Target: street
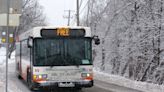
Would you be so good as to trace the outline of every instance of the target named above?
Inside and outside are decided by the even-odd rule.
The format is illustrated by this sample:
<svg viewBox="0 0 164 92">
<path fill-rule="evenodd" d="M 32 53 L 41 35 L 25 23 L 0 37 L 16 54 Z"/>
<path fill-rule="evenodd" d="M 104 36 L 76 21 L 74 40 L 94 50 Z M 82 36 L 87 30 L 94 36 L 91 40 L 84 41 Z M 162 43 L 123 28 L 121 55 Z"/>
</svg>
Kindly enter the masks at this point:
<svg viewBox="0 0 164 92">
<path fill-rule="evenodd" d="M 28 88 L 26 83 L 22 80 L 18 79 L 16 75 L 14 74 L 14 68 L 13 65 L 9 65 L 12 66 L 9 68 L 13 68 L 13 69 L 9 69 L 10 73 L 9 71 L 9 89 L 18 90 L 17 92 L 31 92 Z M 113 92 L 108 90 L 106 90 L 95 86 L 91 88 L 87 88 L 81 89 L 83 90 L 79 92 Z M 39 90 L 37 91 L 37 90 L 33 92 L 47 92 L 47 91 L 52 92 L 75 92 L 75 90 L 71 89 L 56 89 L 58 90 L 54 89 L 45 90 L 47 89 L 43 90 Z"/>
<path fill-rule="evenodd" d="M 95 86 L 91 88 L 87 88 L 81 89 L 83 90 L 79 92 L 141 92 L 136 90 L 135 90 L 119 86 L 113 84 L 105 83 L 101 81 L 97 80 L 96 79 L 94 84 Z M 10 63 L 9 66 L 9 85 L 8 83 L 9 92 L 31 92 L 28 88 L 26 83 L 22 80 L 18 79 L 16 75 L 15 74 L 15 63 Z M 33 92 L 75 92 L 75 90 L 71 89 L 51 89 L 47 90 L 46 89 L 42 90 L 37 90 Z M 3 77 L 1 75 L 1 78 L 6 78 L 5 77 L 4 74 L 5 70 L 4 72 L 4 67 L 1 67 L 0 70 L 2 73 L 0 74 L 3 74 Z M 4 79 L 3 80 L 4 86 L 5 84 L 5 83 Z M 2 90 L 1 92 L 3 92 Z M 3 89 L 4 91 L 4 88 Z"/>
</svg>

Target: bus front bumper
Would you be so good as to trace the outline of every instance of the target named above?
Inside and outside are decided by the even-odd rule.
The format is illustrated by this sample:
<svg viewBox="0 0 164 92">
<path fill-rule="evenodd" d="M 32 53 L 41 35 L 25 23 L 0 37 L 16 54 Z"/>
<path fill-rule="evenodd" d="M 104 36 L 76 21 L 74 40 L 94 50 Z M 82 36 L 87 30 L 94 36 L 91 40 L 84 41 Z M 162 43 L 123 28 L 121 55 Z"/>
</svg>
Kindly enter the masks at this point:
<svg viewBox="0 0 164 92">
<path fill-rule="evenodd" d="M 43 88 L 52 87 L 50 88 L 59 87 L 72 88 L 83 88 L 92 87 L 94 83 L 93 80 L 91 81 L 85 81 L 71 82 L 55 82 L 51 81 L 41 82 L 37 83 L 39 82 L 34 82 L 33 85 L 34 87 L 39 88 Z M 62 85 L 69 84 L 74 84 L 71 86 L 62 86 L 59 84 L 64 84 Z"/>
</svg>

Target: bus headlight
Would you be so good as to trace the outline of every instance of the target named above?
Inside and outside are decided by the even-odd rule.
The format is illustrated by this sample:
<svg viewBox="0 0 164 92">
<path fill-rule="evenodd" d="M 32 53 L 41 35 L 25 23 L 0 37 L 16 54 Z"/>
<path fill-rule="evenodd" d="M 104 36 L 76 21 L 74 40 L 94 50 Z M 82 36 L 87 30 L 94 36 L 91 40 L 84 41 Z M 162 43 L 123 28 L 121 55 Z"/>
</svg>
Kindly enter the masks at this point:
<svg viewBox="0 0 164 92">
<path fill-rule="evenodd" d="M 93 74 L 91 73 L 82 73 L 81 76 L 84 80 L 93 80 Z"/>
<path fill-rule="evenodd" d="M 38 75 L 39 79 L 42 79 L 42 75 Z"/>
<path fill-rule="evenodd" d="M 91 76 L 91 74 L 87 73 L 87 77 Z"/>
</svg>

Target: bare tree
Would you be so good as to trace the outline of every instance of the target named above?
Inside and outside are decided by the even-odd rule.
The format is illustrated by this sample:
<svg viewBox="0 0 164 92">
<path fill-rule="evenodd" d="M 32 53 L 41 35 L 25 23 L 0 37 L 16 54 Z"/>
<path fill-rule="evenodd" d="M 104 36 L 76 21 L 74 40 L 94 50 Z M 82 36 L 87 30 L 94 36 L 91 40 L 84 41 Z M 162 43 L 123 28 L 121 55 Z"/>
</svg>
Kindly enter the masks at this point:
<svg viewBox="0 0 164 92">
<path fill-rule="evenodd" d="M 23 0 L 22 11 L 22 13 L 20 19 L 20 26 L 19 26 L 15 28 L 9 28 L 11 29 L 10 31 L 12 30 L 14 34 L 14 42 L 10 44 L 9 52 L 9 56 L 10 56 L 12 52 L 15 48 L 15 41 L 18 35 L 22 33 L 23 32 L 24 32 L 33 27 L 38 26 L 42 26 L 46 25 L 45 16 L 44 17 L 42 6 L 40 6 L 37 0 Z"/>
<path fill-rule="evenodd" d="M 91 28 L 94 34 L 99 35 L 101 39 L 101 46 L 94 49 L 94 55 L 96 52 L 96 56 L 94 60 L 97 67 L 103 71 L 119 75 L 124 76 L 131 79 L 141 81 L 146 81 L 161 84 L 163 84 L 164 76 L 163 68 L 164 64 L 163 56 L 164 42 L 160 39 L 164 39 L 164 34 L 162 26 L 163 22 L 164 24 L 163 17 L 164 13 L 163 8 L 163 0 L 103 0 L 105 1 L 99 0 L 89 0 L 90 5 L 86 14 L 87 17 L 86 22 Z"/>
</svg>

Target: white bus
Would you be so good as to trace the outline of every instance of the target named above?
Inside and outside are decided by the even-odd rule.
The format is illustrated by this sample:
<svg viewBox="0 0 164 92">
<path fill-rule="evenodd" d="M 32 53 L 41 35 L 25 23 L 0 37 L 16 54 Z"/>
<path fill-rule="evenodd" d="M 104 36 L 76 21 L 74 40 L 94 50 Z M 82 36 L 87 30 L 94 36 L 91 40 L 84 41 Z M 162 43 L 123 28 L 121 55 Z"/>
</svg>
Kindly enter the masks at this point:
<svg viewBox="0 0 164 92">
<path fill-rule="evenodd" d="M 51 87 L 68 87 L 80 89 L 84 87 L 92 87 L 93 85 L 93 72 L 92 67 L 93 69 L 92 56 L 92 40 L 94 39 L 96 45 L 97 43 L 97 46 L 100 42 L 98 37 L 96 36 L 92 37 L 90 28 L 86 27 L 36 27 L 24 33 L 19 36 L 16 43 L 16 72 L 18 76 L 18 78 L 21 78 L 26 81 L 30 89 L 33 90 L 34 88 Z"/>
</svg>

